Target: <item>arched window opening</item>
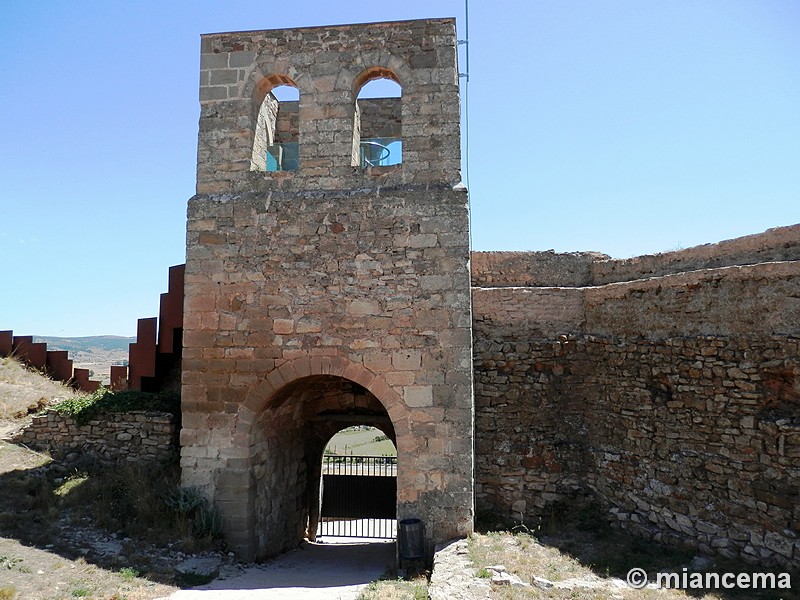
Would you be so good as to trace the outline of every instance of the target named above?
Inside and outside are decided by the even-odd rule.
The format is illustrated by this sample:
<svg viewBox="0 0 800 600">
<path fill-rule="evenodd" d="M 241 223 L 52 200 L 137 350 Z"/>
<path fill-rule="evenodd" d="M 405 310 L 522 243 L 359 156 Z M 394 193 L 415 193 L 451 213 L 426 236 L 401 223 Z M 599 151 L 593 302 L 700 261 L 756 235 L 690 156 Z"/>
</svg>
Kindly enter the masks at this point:
<svg viewBox="0 0 800 600">
<path fill-rule="evenodd" d="M 273 89 L 268 97 L 274 98 L 275 106 L 275 120 L 273 141 L 267 146 L 266 170 L 270 172 L 283 171 L 295 171 L 299 169 L 299 89 L 288 85 L 282 85 Z"/>
<path fill-rule="evenodd" d="M 299 169 L 299 90 L 285 77 L 275 76 L 266 80 L 265 85 L 269 86 L 258 111 L 253 158 L 254 169 L 268 172 L 295 171 Z"/>
<path fill-rule="evenodd" d="M 353 165 L 363 168 L 392 166 L 402 163 L 401 105 L 402 89 L 393 73 L 382 69 L 377 69 L 372 72 L 368 72 L 357 96 L 355 112 L 354 135 Z"/>
</svg>

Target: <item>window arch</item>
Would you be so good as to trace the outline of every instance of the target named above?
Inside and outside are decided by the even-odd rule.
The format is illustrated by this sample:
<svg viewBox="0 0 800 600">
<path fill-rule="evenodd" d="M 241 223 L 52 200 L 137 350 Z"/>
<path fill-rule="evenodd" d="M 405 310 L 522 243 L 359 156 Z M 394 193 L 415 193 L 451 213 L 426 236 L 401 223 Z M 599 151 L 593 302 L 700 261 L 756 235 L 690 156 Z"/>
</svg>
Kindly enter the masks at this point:
<svg viewBox="0 0 800 600">
<path fill-rule="evenodd" d="M 380 166 L 389 166 L 402 164 L 402 88 L 399 80 L 393 71 L 380 67 L 374 67 L 363 72 L 356 80 L 354 90 L 355 103 L 352 165 L 364 168 Z"/>
<path fill-rule="evenodd" d="M 257 171 L 295 171 L 299 169 L 299 88 L 288 76 L 274 75 L 262 80 L 256 88 L 254 98 L 257 114 L 251 168 Z"/>
</svg>

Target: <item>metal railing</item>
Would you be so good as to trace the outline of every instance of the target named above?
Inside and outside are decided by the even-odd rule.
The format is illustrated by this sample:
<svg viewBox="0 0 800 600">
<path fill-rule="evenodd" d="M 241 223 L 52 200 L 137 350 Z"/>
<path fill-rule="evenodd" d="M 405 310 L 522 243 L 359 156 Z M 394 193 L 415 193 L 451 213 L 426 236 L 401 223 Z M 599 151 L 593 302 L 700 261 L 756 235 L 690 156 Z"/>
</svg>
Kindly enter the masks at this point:
<svg viewBox="0 0 800 600">
<path fill-rule="evenodd" d="M 402 163 L 402 140 L 398 138 L 372 138 L 370 139 L 362 139 L 360 143 L 360 160 L 361 168 L 391 166 Z"/>
<path fill-rule="evenodd" d="M 318 537 L 330 536 L 343 537 L 362 537 L 392 539 L 396 537 L 397 528 L 396 513 L 396 491 L 397 457 L 351 456 L 325 456 L 322 465 L 322 506 Z"/>
</svg>

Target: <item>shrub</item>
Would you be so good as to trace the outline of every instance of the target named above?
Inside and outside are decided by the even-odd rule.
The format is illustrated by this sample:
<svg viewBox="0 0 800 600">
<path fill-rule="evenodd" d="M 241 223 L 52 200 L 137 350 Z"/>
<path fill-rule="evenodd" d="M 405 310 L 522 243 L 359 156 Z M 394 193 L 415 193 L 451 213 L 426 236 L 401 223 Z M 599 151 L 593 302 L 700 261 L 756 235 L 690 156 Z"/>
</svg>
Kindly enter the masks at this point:
<svg viewBox="0 0 800 600">
<path fill-rule="evenodd" d="M 177 393 L 169 392 L 149 393 L 129 390 L 127 391 L 115 392 L 107 388 L 102 388 L 93 393 L 64 400 L 53 406 L 52 409 L 59 413 L 69 415 L 80 425 L 84 425 L 95 416 L 106 413 L 117 413 L 138 410 L 162 411 L 180 415 L 180 397 Z"/>
<path fill-rule="evenodd" d="M 219 513 L 208 501 L 199 488 L 193 487 L 178 487 L 162 495 L 164 503 L 175 512 L 177 519 L 182 519 L 191 524 L 193 537 L 202 539 L 204 538 L 209 540 L 218 538 L 221 534 L 222 528 L 222 522 Z"/>
</svg>

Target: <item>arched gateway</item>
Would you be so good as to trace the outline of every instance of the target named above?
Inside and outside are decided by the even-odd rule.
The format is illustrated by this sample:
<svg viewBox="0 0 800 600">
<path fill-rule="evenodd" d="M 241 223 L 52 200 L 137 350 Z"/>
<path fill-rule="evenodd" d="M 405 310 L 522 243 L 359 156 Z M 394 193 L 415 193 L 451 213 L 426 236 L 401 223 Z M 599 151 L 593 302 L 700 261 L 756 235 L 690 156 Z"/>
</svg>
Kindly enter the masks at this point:
<svg viewBox="0 0 800 600">
<path fill-rule="evenodd" d="M 468 210 L 467 192 L 460 184 L 459 96 L 454 20 L 438 20 L 218 34 L 202 37 L 197 194 L 189 201 L 182 390 L 182 463 L 184 484 L 202 487 L 222 513 L 227 541 L 244 557 L 264 557 L 294 546 L 315 525 L 320 455 L 330 435 L 350 423 L 377 425 L 393 439 L 398 450 L 397 517 L 422 519 L 429 557 L 435 543 L 469 534 L 473 523 L 473 415 Z M 398 124 L 392 135 L 402 140 L 402 163 L 385 166 L 355 160 L 362 131 L 378 130 L 379 120 Z M 365 72 L 402 82 L 402 96 L 371 105 L 369 100 L 354 101 Z M 288 81 L 299 90 L 299 105 L 282 118 L 270 89 Z M 291 155 L 291 168 L 279 162 Z"/>
</svg>

